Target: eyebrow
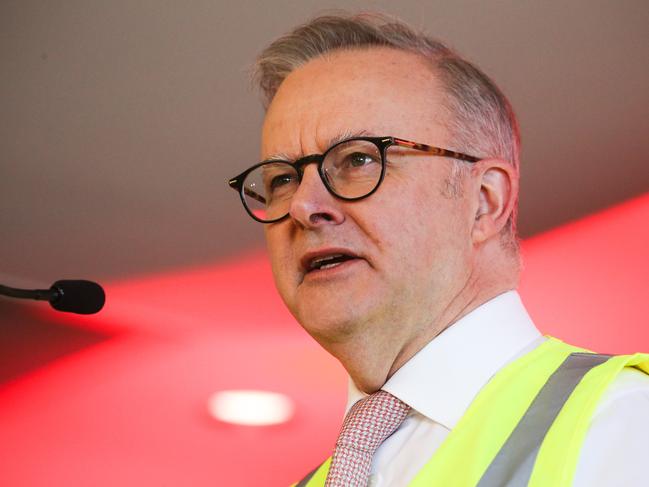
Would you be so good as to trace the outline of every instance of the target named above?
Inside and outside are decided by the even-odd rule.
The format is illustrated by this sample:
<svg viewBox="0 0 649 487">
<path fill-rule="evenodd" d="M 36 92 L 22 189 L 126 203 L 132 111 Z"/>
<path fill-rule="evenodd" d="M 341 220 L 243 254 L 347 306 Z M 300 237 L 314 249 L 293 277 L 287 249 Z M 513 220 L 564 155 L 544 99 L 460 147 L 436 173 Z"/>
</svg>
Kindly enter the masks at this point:
<svg viewBox="0 0 649 487">
<path fill-rule="evenodd" d="M 339 133 L 331 138 L 327 141 L 327 149 L 338 143 L 350 138 L 366 136 L 369 134 L 366 130 L 362 130 L 354 131 L 347 130 Z M 301 154 L 296 157 L 292 157 L 286 153 L 274 153 L 267 158 L 262 161 L 262 163 L 276 161 L 294 161 L 305 155 Z"/>
<path fill-rule="evenodd" d="M 350 138 L 366 136 L 368 134 L 366 130 L 352 131 L 347 130 L 347 131 L 338 134 L 330 139 L 327 144 L 328 148 L 342 141 Z"/>
</svg>

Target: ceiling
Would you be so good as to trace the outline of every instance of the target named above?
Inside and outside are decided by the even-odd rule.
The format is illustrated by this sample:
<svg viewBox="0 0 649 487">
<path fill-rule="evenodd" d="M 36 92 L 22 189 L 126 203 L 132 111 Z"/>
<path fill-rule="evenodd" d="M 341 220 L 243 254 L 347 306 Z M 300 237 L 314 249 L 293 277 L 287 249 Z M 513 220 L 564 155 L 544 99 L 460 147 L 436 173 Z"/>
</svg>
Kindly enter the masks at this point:
<svg viewBox="0 0 649 487">
<path fill-rule="evenodd" d="M 234 192 L 227 188 L 226 179 L 256 161 L 262 109 L 248 81 L 248 69 L 256 54 L 275 37 L 326 8 L 377 9 L 393 13 L 443 39 L 487 71 L 511 98 L 522 124 L 523 148 L 520 230 L 524 238 L 649 190 L 649 6 L 645 0 L 546 2 L 413 1 L 390 2 L 316 1 L 231 2 L 198 0 L 191 2 L 126 1 L 94 2 L 71 0 L 65 2 L 5 1 L 0 4 L 0 199 L 0 283 L 37 286 L 61 278 L 118 279 L 217 262 L 243 250 L 262 246 L 261 226 L 246 217 Z"/>
</svg>

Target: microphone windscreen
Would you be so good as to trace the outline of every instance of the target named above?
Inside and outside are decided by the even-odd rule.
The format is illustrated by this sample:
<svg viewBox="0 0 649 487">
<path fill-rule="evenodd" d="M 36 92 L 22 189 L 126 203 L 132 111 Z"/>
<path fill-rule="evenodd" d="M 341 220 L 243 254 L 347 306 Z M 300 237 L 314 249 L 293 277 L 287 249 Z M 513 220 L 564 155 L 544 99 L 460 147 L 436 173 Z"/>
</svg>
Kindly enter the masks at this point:
<svg viewBox="0 0 649 487">
<path fill-rule="evenodd" d="M 52 307 L 60 311 L 71 312 L 79 314 L 93 314 L 98 312 L 103 308 L 105 301 L 105 294 L 103 288 L 98 284 L 94 282 L 85 280 L 61 280 L 56 282 L 51 286 L 50 290 L 56 292 L 58 296 L 53 300 L 49 301 Z"/>
</svg>

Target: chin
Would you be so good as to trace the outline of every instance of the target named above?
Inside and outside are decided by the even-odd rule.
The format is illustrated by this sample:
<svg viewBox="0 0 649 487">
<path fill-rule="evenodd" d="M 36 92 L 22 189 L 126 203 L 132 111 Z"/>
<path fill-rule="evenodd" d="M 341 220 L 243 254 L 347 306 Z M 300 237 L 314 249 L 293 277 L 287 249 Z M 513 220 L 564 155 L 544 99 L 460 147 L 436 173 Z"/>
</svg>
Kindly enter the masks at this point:
<svg viewBox="0 0 649 487">
<path fill-rule="evenodd" d="M 324 287 L 317 290 L 311 289 L 302 290 L 292 296 L 291 305 L 288 306 L 292 314 L 307 332 L 320 343 L 340 343 L 362 332 L 366 325 L 374 321 L 371 317 L 375 317 L 381 313 L 381 303 L 367 295 L 375 290 L 369 290 L 369 286 L 357 286 L 362 292 L 347 289 L 340 285 L 328 287 Z"/>
<path fill-rule="evenodd" d="M 357 334 L 359 327 L 358 320 L 348 314 L 342 313 L 338 310 L 332 313 L 330 310 L 304 310 L 296 316 L 297 320 L 308 333 L 318 342 L 324 344 L 339 343 L 344 341 Z"/>
</svg>

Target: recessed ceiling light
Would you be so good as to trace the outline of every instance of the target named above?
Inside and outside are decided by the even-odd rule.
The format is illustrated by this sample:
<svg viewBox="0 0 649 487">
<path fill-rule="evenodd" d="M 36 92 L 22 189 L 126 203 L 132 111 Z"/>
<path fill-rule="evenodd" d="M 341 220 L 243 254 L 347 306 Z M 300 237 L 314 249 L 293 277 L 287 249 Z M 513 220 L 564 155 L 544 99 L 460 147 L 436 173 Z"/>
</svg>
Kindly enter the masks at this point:
<svg viewBox="0 0 649 487">
<path fill-rule="evenodd" d="M 208 401 L 208 409 L 212 417 L 220 421 L 240 425 L 261 426 L 278 424 L 286 422 L 293 416 L 294 405 L 291 399 L 282 393 L 254 390 L 225 390 L 213 394 Z"/>
</svg>

